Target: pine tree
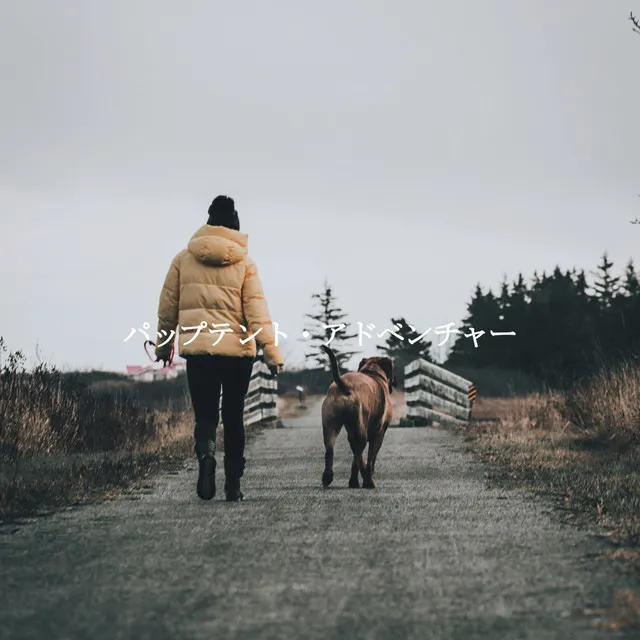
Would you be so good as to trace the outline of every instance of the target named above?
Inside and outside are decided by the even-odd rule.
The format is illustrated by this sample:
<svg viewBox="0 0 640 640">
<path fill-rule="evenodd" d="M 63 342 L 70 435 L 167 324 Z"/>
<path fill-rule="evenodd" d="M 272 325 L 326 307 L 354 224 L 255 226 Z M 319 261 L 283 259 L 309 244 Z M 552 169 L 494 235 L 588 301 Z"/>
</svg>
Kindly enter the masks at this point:
<svg viewBox="0 0 640 640">
<path fill-rule="evenodd" d="M 501 338 L 493 339 L 490 334 L 491 329 L 495 331 L 501 324 L 500 318 L 501 314 L 501 308 L 499 298 L 495 296 L 490 289 L 482 299 L 482 303 L 477 310 L 474 320 L 475 324 L 470 326 L 477 332 L 484 331 L 484 335 L 478 339 L 478 346 L 476 347 L 472 338 L 468 337 L 464 337 L 468 344 L 472 354 L 472 361 L 479 366 L 485 366 L 489 363 L 496 362 L 496 356 L 500 349 L 499 344 L 495 342 Z M 468 335 L 471 331 L 464 331 Z M 506 337 L 502 339 L 510 339 Z"/>
<path fill-rule="evenodd" d="M 577 295 L 582 299 L 587 300 L 589 296 L 588 291 L 589 288 L 584 271 L 585 270 L 576 271 L 574 270 L 575 283 L 576 291 Z"/>
<path fill-rule="evenodd" d="M 500 309 L 499 301 L 490 289 L 486 294 L 483 294 L 481 285 L 477 284 L 471 301 L 467 306 L 467 313 L 447 359 L 447 364 L 455 366 L 461 364 L 473 366 L 484 366 L 491 361 L 495 348 L 495 341 L 491 347 L 490 330 L 495 330 L 499 323 Z M 472 337 L 468 337 L 473 329 L 477 333 L 484 330 L 485 334 L 477 339 L 478 344 L 476 348 Z"/>
<path fill-rule="evenodd" d="M 334 352 L 340 368 L 344 369 L 349 361 L 358 351 L 350 351 L 343 345 L 346 341 L 357 338 L 357 334 L 348 334 L 346 330 L 348 325 L 342 321 L 348 316 L 341 308 L 337 306 L 336 298 L 331 287 L 325 279 L 322 293 L 316 293 L 311 296 L 317 303 L 318 311 L 304 316 L 312 321 L 312 326 L 305 329 L 310 333 L 308 340 L 314 346 L 305 354 L 305 359 L 324 369 L 329 369 L 328 357 L 320 348 L 321 343 L 327 344 L 334 332 L 331 326 L 342 325 L 342 328 L 335 332 L 335 336 L 328 345 Z"/>
<path fill-rule="evenodd" d="M 640 355 L 640 335 L 637 329 L 640 324 L 640 285 L 638 276 L 632 258 L 628 263 L 625 272 L 623 287 L 627 295 L 624 301 L 624 317 L 625 325 L 624 330 L 625 338 L 626 356 L 636 360 Z"/>
<path fill-rule="evenodd" d="M 468 365 L 470 356 L 469 345 L 467 341 L 462 334 L 459 333 L 449 352 L 445 363 L 450 366 L 463 365 Z M 481 284 L 477 283 L 469 303 L 467 303 L 467 312 L 462 322 L 462 327 L 460 331 L 465 332 L 465 328 L 472 326 L 475 321 L 475 317 L 482 302 L 484 295 Z"/>
<path fill-rule="evenodd" d="M 640 281 L 634 266 L 633 259 L 630 259 L 626 266 L 624 279 L 622 283 L 622 289 L 628 297 L 635 297 L 640 295 Z"/>
<path fill-rule="evenodd" d="M 396 377 L 399 385 L 403 387 L 404 379 L 404 369 L 407 365 L 416 360 L 422 359 L 428 362 L 433 362 L 430 353 L 432 345 L 432 341 L 425 336 L 423 339 L 417 340 L 424 330 L 420 331 L 413 326 L 408 324 L 404 317 L 390 319 L 393 325 L 395 325 L 396 333 L 401 336 L 402 340 L 390 334 L 386 340 L 386 344 L 377 347 L 386 355 L 394 359 L 395 371 Z M 408 340 L 414 340 L 413 345 Z"/>
<path fill-rule="evenodd" d="M 486 332 L 482 339 L 490 341 L 491 357 L 493 365 L 507 367 L 509 358 L 512 354 L 510 351 L 512 344 L 513 337 L 509 336 L 501 336 L 491 337 L 491 331 L 498 332 L 509 332 L 514 329 L 510 326 L 511 320 L 511 306 L 512 302 L 510 289 L 505 273 L 500 285 L 500 292 L 497 297 L 498 315 L 492 326 L 479 327 Z"/>
<path fill-rule="evenodd" d="M 532 288 L 541 283 L 540 277 L 538 273 L 538 270 L 534 270 L 532 280 Z"/>
<path fill-rule="evenodd" d="M 522 368 L 526 355 L 529 332 L 529 312 L 528 289 L 523 276 L 520 272 L 517 278 L 509 288 L 502 287 L 501 300 L 501 310 L 502 320 L 500 321 L 501 331 L 515 331 L 515 336 L 500 338 L 500 359 L 504 367 L 512 369 Z"/>
<path fill-rule="evenodd" d="M 608 260 L 606 251 L 602 257 L 600 263 L 597 268 L 597 271 L 592 273 L 596 279 L 593 286 L 596 298 L 598 299 L 601 309 L 605 310 L 610 308 L 614 298 L 620 287 L 620 277 L 613 277 L 611 274 L 612 262 Z"/>
<path fill-rule="evenodd" d="M 616 301 L 621 285 L 619 277 L 613 277 L 611 271 L 613 264 L 608 258 L 606 251 L 602 257 L 596 271 L 591 274 L 596 278 L 592 287 L 595 306 L 594 321 L 596 326 L 597 340 L 597 346 L 603 366 L 607 364 L 612 356 L 619 348 L 619 330 L 621 322 L 619 305 Z"/>
<path fill-rule="evenodd" d="M 586 361 L 592 357 L 597 345 L 596 327 L 597 307 L 597 303 L 589 293 L 589 287 L 584 270 L 574 271 L 574 287 L 576 298 L 576 311 L 575 320 L 578 330 L 577 334 L 580 338 L 580 342 Z"/>
<path fill-rule="evenodd" d="M 544 346 L 544 370 L 551 380 L 557 381 L 574 376 L 581 369 L 583 348 L 581 333 L 585 325 L 584 320 L 580 316 L 579 298 L 571 271 L 563 273 L 557 265 L 553 270 L 549 283 L 549 305 L 547 311 L 548 324 L 546 330 L 547 336 Z"/>
<path fill-rule="evenodd" d="M 519 273 L 517 279 L 512 284 L 510 302 L 510 311 L 509 316 L 512 321 L 521 319 L 526 312 L 528 301 L 528 288 L 521 272 Z"/>
<path fill-rule="evenodd" d="M 640 282 L 632 259 L 630 259 L 625 268 L 624 276 L 621 280 L 619 288 L 611 303 L 610 334 L 610 347 L 615 357 L 636 355 L 638 345 L 637 328 L 640 317 Z"/>
</svg>

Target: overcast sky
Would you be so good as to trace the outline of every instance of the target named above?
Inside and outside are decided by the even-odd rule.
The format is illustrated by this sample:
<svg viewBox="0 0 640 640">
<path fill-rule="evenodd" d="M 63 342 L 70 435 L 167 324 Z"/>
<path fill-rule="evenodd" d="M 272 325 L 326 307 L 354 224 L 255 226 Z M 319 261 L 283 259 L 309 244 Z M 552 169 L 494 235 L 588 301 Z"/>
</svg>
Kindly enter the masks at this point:
<svg viewBox="0 0 640 640">
<path fill-rule="evenodd" d="M 420 330 L 461 320 L 476 282 L 497 289 L 501 278 L 555 267 L 594 269 L 605 249 L 621 272 L 630 257 L 639 260 L 640 228 L 628 222 L 640 214 L 640 36 L 632 33 L 628 11 L 640 14 L 640 1 L 463 0 L 459 2 L 355 0 L 244 2 L 129 0 L 17 0 L 0 3 L 0 336 L 32 358 L 37 344 L 42 358 L 63 367 L 121 369 L 127 364 L 145 363 L 141 334 L 125 343 L 129 331 L 148 322 L 155 332 L 158 295 L 170 261 L 206 219 L 209 202 L 218 194 L 232 195 L 261 274 L 272 315 L 289 337 L 281 342 L 290 367 L 301 362 L 303 315 L 312 310 L 311 296 L 328 279 L 350 320 L 388 327 L 391 316 L 403 315 Z M 375 340 L 365 340 L 361 355 L 374 355 Z"/>
</svg>

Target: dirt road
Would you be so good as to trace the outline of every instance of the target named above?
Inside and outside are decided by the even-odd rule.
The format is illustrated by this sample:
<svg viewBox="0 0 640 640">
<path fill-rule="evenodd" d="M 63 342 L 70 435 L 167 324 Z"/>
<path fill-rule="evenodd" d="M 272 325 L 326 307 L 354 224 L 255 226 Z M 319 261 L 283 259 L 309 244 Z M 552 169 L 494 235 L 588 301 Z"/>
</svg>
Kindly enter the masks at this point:
<svg viewBox="0 0 640 640">
<path fill-rule="evenodd" d="M 613 569 L 585 557 L 602 549 L 598 540 L 551 517 L 544 504 L 519 493 L 486 488 L 483 467 L 463 452 L 458 438 L 435 428 L 390 430 L 377 463 L 378 489 L 347 489 L 350 458 L 344 431 L 338 440 L 334 483 L 327 491 L 321 487 L 323 453 L 318 404 L 306 417 L 287 420 L 285 428 L 266 431 L 249 444 L 244 503 L 200 502 L 195 493 L 196 466 L 191 460 L 177 474 L 157 476 L 149 492 L 59 513 L 19 526 L 0 527 L 0 638 L 30 640 L 45 638 L 136 639 L 355 639 L 524 639 L 612 637 L 590 628 L 588 619 L 573 610 L 608 602 L 614 588 L 623 586 Z"/>
</svg>

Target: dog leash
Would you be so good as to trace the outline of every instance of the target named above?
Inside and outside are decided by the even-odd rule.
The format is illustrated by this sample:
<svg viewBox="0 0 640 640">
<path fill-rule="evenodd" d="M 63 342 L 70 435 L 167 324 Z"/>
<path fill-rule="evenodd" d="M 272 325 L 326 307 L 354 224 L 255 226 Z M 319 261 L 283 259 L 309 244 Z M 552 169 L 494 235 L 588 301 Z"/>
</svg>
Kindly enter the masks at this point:
<svg viewBox="0 0 640 640">
<path fill-rule="evenodd" d="M 144 348 L 147 355 L 152 362 L 158 362 L 159 358 L 154 359 L 151 355 L 148 350 L 147 345 L 152 345 L 150 346 L 156 347 L 156 343 L 150 340 L 146 340 L 144 344 Z M 175 344 L 172 346 L 167 366 L 171 366 L 174 358 Z"/>
</svg>

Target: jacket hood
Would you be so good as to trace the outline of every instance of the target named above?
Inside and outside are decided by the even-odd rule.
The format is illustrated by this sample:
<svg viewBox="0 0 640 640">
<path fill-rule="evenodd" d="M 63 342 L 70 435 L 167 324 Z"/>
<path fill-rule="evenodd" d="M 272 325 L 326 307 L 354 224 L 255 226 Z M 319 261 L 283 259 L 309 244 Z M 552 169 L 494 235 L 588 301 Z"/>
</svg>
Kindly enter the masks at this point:
<svg viewBox="0 0 640 640">
<path fill-rule="evenodd" d="M 225 227 L 205 224 L 194 234 L 188 244 L 188 250 L 199 261 L 208 265 L 224 266 L 240 262 L 247 254 L 248 236 L 244 233 Z"/>
</svg>

